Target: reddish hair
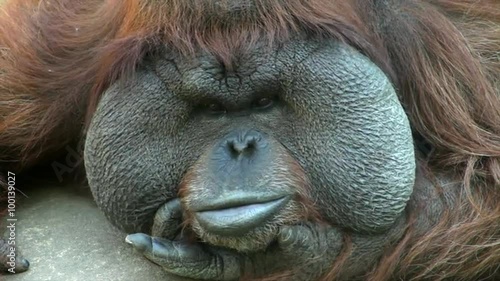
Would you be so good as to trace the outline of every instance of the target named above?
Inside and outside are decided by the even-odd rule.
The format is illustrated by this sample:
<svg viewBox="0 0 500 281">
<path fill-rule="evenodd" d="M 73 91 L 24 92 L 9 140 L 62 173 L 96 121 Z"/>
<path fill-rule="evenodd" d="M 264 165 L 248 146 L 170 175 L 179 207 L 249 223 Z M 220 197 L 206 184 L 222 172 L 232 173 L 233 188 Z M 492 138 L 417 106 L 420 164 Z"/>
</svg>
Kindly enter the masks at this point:
<svg viewBox="0 0 500 281">
<path fill-rule="evenodd" d="M 388 278 L 473 280 L 480 274 L 493 273 L 500 263 L 500 77 L 500 3 L 496 0 L 431 0 L 383 1 L 349 0 L 273 1 L 255 0 L 255 12 L 230 23 L 220 20 L 224 11 L 211 4 L 195 5 L 193 0 L 109 0 L 65 1 L 8 0 L 0 8 L 0 155 L 2 161 L 17 160 L 15 168 L 26 167 L 53 153 L 75 138 L 79 138 L 99 99 L 108 86 L 120 78 L 132 74 L 144 55 L 163 45 L 188 57 L 200 49 L 210 52 L 229 68 L 235 56 L 263 41 L 271 45 L 286 41 L 292 33 L 302 29 L 313 36 L 334 38 L 353 46 L 377 64 L 392 81 L 406 110 L 416 135 L 432 147 L 426 162 L 429 172 L 451 171 L 456 180 L 462 182 L 459 201 L 444 213 L 440 223 L 422 235 L 417 235 L 409 224 L 406 235 L 395 248 L 391 249 L 367 278 L 371 280 L 384 280 Z M 408 205 L 408 213 L 418 212 L 417 206 Z"/>
</svg>

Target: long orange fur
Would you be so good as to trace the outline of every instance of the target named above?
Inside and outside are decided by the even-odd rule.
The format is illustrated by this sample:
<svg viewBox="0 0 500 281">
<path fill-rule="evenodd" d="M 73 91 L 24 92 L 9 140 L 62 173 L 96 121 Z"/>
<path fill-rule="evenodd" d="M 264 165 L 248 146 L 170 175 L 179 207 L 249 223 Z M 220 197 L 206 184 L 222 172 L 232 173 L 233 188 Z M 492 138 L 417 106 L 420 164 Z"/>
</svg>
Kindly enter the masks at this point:
<svg viewBox="0 0 500 281">
<path fill-rule="evenodd" d="M 199 49 L 212 53 L 229 68 L 240 51 L 251 48 L 263 40 L 271 46 L 286 41 L 295 31 L 303 30 L 314 36 L 335 38 L 351 45 L 370 58 L 389 76 L 397 90 L 415 131 L 434 148 L 428 159 L 428 169 L 435 172 L 452 171 L 456 179 L 463 182 L 458 203 L 443 214 L 440 223 L 422 235 L 416 236 L 410 224 L 404 238 L 388 252 L 366 278 L 375 281 L 401 278 L 405 280 L 474 280 L 499 274 L 500 250 L 500 2 L 496 0 L 389 0 L 385 1 L 351 0 L 271 1 L 255 0 L 258 12 L 228 23 L 219 19 L 223 12 L 208 1 L 190 0 L 96 0 L 80 1 L 58 0 L 47 1 L 25 0 L 7 0 L 0 8 L 0 168 L 19 171 L 49 158 L 68 143 L 81 137 L 100 97 L 108 86 L 120 78 L 132 74 L 144 55 L 163 45 L 188 57 Z M 343 260 L 349 255 L 349 244 L 346 238 L 346 249 Z M 328 276 L 333 276 L 340 265 L 336 264 Z M 409 214 L 416 211 L 409 206 Z"/>
</svg>

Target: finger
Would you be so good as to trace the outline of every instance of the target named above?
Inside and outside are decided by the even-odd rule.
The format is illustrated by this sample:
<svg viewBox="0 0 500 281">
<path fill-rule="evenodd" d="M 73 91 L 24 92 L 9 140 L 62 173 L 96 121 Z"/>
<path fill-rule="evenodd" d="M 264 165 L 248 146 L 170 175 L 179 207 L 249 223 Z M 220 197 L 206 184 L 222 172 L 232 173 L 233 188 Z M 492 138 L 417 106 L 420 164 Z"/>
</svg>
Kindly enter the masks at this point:
<svg viewBox="0 0 500 281">
<path fill-rule="evenodd" d="M 233 280 L 238 279 L 240 274 L 239 261 L 237 256 L 225 251 L 209 251 L 203 248 L 200 244 L 194 243 L 188 243 L 184 241 L 172 241 L 161 238 L 151 237 L 145 234 L 134 234 L 127 236 L 126 241 L 133 246 L 146 257 L 153 262 L 161 266 L 167 271 L 172 274 L 189 278 L 205 280 Z"/>
<path fill-rule="evenodd" d="M 181 201 L 177 198 L 168 202 L 160 207 L 156 213 L 152 229 L 152 236 L 161 237 L 172 240 L 175 238 L 178 231 L 182 223 L 182 211 L 180 202 Z"/>
<path fill-rule="evenodd" d="M 21 256 L 16 257 L 12 259 L 8 257 L 3 257 L 3 255 L 0 259 L 1 260 L 5 260 L 5 262 L 1 262 L 0 265 L 0 272 L 19 273 L 27 271 L 29 268 L 30 264 L 28 260 Z"/>
<path fill-rule="evenodd" d="M 23 272 L 28 270 L 30 265 L 29 261 L 22 256 L 20 254 L 18 251 L 11 251 L 11 247 L 6 240 L 0 238 L 0 272 L 5 271 L 3 272 L 18 273 Z"/>
<path fill-rule="evenodd" d="M 337 228 L 327 225 L 321 225 L 309 223 L 305 223 L 305 224 L 289 226 L 285 226 L 281 228 L 278 234 L 277 239 L 278 244 L 282 251 L 290 253 L 300 256 L 309 253 L 323 253 L 326 249 L 331 248 L 332 242 L 335 246 L 335 240 L 340 245 L 342 241 L 342 234 Z"/>
<path fill-rule="evenodd" d="M 311 223 L 304 223 L 299 225 L 283 226 L 279 229 L 276 239 L 275 247 L 271 248 L 262 255 L 252 259 L 250 266 L 254 271 L 259 273 L 264 276 L 266 272 L 289 270 L 289 274 L 298 280 L 312 280 L 310 276 L 316 276 L 320 272 L 324 272 L 333 262 L 340 252 L 342 246 L 343 240 L 342 234 L 337 228 L 330 226 Z"/>
</svg>

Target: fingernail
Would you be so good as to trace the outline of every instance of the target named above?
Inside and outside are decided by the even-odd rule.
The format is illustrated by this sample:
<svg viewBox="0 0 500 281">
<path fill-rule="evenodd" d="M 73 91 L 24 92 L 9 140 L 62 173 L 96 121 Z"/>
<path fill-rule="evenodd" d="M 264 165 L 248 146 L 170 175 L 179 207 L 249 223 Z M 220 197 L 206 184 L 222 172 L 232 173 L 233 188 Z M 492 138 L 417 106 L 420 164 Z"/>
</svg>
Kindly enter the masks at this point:
<svg viewBox="0 0 500 281">
<path fill-rule="evenodd" d="M 127 235 L 125 239 L 125 242 L 128 244 L 133 245 L 132 241 L 129 239 L 129 236 L 131 235 Z"/>
<path fill-rule="evenodd" d="M 127 243 L 131 245 L 140 252 L 143 252 L 149 249 L 151 249 L 152 245 L 152 241 L 150 236 L 142 233 L 138 233 L 134 234 L 131 234 L 125 237 L 126 244 Z"/>
<path fill-rule="evenodd" d="M 24 268 L 28 269 L 26 268 L 29 268 L 30 264 L 28 260 L 24 258 L 22 258 L 21 260 L 21 264 Z"/>
</svg>

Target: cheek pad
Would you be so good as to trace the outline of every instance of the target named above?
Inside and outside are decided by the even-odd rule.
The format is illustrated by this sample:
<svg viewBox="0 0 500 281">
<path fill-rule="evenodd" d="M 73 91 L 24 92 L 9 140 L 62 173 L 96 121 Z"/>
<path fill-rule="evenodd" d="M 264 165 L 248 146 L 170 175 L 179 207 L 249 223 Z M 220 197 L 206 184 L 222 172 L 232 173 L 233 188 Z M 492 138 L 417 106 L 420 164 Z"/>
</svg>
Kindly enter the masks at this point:
<svg viewBox="0 0 500 281">
<path fill-rule="evenodd" d="M 94 115 L 86 137 L 85 152 L 85 165 L 88 182 L 97 205 L 114 225 L 128 232 L 143 231 L 148 228 L 157 209 L 163 204 L 176 196 L 176 186 L 183 167 L 182 161 L 175 162 L 176 166 L 170 166 L 177 153 L 171 146 L 176 142 L 168 140 L 168 136 L 151 133 L 159 128 L 149 128 L 151 123 L 159 124 L 151 116 L 157 109 L 152 107 L 158 104 L 156 95 L 165 95 L 166 89 L 163 89 L 160 83 L 151 83 L 152 75 L 139 73 L 135 84 L 123 87 L 114 85 L 104 94 Z"/>
<path fill-rule="evenodd" d="M 317 107 L 316 116 L 307 120 L 302 120 L 301 128 L 306 131 L 307 141 L 301 138 L 296 146 L 302 149 L 301 155 L 308 163 L 306 169 L 312 182 L 319 208 L 325 212 L 328 219 L 345 227 L 363 232 L 376 232 L 388 229 L 402 213 L 412 193 L 415 177 L 416 162 L 410 125 L 407 117 L 390 82 L 378 67 L 359 53 L 344 45 L 336 45 L 332 47 L 326 47 L 312 56 L 296 69 L 302 74 L 296 79 L 298 85 L 308 85 L 297 89 L 296 94 L 312 98 L 307 102 Z"/>
</svg>

